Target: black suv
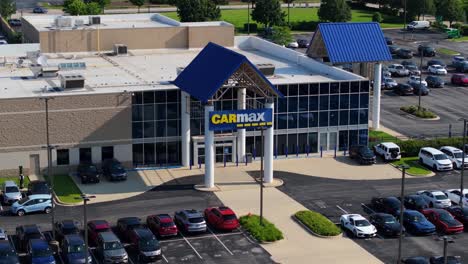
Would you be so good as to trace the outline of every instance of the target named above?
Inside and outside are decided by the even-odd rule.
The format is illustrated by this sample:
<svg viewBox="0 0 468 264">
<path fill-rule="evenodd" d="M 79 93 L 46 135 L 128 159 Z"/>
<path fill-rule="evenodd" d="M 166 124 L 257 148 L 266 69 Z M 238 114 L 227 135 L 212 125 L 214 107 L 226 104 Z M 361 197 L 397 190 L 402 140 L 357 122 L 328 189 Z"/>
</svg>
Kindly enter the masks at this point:
<svg viewBox="0 0 468 264">
<path fill-rule="evenodd" d="M 375 155 L 367 146 L 363 145 L 354 145 L 350 147 L 349 151 L 349 155 L 351 159 L 358 159 L 361 165 L 366 164 L 375 164 L 376 162 L 376 157 Z"/>
<path fill-rule="evenodd" d="M 78 177 L 81 179 L 81 183 L 83 184 L 92 182 L 99 183 L 100 181 L 100 177 L 99 172 L 97 168 L 94 164 L 88 163 L 81 163 L 83 164 L 78 165 L 77 172 Z"/>
<path fill-rule="evenodd" d="M 125 180 L 127 179 L 127 175 L 126 171 L 118 160 L 114 159 L 108 159 L 103 162 L 102 167 L 103 174 L 107 179 L 111 181 L 116 180 Z"/>
<path fill-rule="evenodd" d="M 436 51 L 433 47 L 425 45 L 419 45 L 418 48 L 418 54 L 421 54 L 422 51 L 422 55 L 426 57 L 432 57 L 436 55 Z"/>
<path fill-rule="evenodd" d="M 441 78 L 437 76 L 429 76 L 425 79 L 426 83 L 427 81 L 428 87 L 435 88 L 443 88 L 445 84 L 445 81 Z"/>
<path fill-rule="evenodd" d="M 28 188 L 27 195 L 44 194 L 50 195 L 51 194 L 50 189 L 48 185 L 45 181 L 40 181 L 36 180 L 38 181 L 32 181 L 28 184 Z"/>
<path fill-rule="evenodd" d="M 412 58 L 413 56 L 413 52 L 411 50 L 407 49 L 400 49 L 396 51 L 396 55 L 401 58 L 408 59 Z"/>
<path fill-rule="evenodd" d="M 27 249 L 27 245 L 30 239 L 44 239 L 43 233 L 41 231 L 37 225 L 33 224 L 29 225 L 25 225 L 17 227 L 16 228 L 16 234 L 18 242 L 19 250 L 24 251 L 28 250 Z"/>
</svg>

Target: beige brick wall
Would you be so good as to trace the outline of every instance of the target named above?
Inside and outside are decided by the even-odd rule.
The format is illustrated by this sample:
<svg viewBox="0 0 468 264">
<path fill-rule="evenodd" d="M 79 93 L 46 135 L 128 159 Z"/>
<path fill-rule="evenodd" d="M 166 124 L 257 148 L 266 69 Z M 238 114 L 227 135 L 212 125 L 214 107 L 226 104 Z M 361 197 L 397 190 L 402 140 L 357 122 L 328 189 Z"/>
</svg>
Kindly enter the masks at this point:
<svg viewBox="0 0 468 264">
<path fill-rule="evenodd" d="M 188 31 L 189 33 L 189 45 L 188 43 L 189 48 L 200 48 L 205 46 L 209 42 L 213 42 L 222 46 L 226 47 L 230 47 L 234 46 L 234 26 L 213 26 L 211 27 L 189 27 Z"/>
</svg>

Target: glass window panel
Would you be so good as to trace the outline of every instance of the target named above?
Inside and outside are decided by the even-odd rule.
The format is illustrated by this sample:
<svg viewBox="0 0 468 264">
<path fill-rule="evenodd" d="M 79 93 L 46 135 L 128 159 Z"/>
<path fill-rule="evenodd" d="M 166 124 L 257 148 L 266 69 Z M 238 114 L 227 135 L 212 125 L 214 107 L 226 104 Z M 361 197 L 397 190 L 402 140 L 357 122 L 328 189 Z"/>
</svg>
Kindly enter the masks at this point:
<svg viewBox="0 0 468 264">
<path fill-rule="evenodd" d="M 318 112 L 310 112 L 309 115 L 309 127 L 318 127 Z"/>
<path fill-rule="evenodd" d="M 283 113 L 287 112 L 287 97 L 283 97 L 285 98 L 279 98 L 278 101 L 278 111 L 279 113 Z"/>
<path fill-rule="evenodd" d="M 349 125 L 354 125 L 358 124 L 359 111 L 357 110 L 350 110 L 350 116 Z"/>
<path fill-rule="evenodd" d="M 297 112 L 298 110 L 298 97 L 288 97 L 288 111 L 291 112 Z"/>
<path fill-rule="evenodd" d="M 341 94 L 345 93 L 349 93 L 350 89 L 350 83 L 348 82 L 341 82 L 340 85 L 340 92 Z"/>
<path fill-rule="evenodd" d="M 200 125 L 201 121 L 200 119 L 191 119 L 190 122 L 191 135 L 201 135 L 200 129 Z"/>
<path fill-rule="evenodd" d="M 135 165 L 142 164 L 144 163 L 143 156 L 143 144 L 133 144 L 132 148 L 133 156 L 133 162 Z"/>
<path fill-rule="evenodd" d="M 368 124 L 368 109 L 360 109 L 359 112 L 359 124 Z"/>
<path fill-rule="evenodd" d="M 147 91 L 143 93 L 143 100 L 144 104 L 153 104 L 154 102 L 154 92 L 152 91 Z"/>
<path fill-rule="evenodd" d="M 363 130 L 359 130 L 359 144 L 362 145 L 368 145 L 368 130 L 366 129 L 361 129 Z"/>
<path fill-rule="evenodd" d="M 147 122 L 143 122 L 144 130 L 144 137 L 147 138 L 151 138 L 155 136 L 155 126 L 154 121 L 145 121 Z"/>
<path fill-rule="evenodd" d="M 329 118 L 329 126 L 337 126 L 338 124 L 338 111 L 330 111 Z"/>
<path fill-rule="evenodd" d="M 310 149 L 310 153 L 317 153 L 318 151 L 318 133 L 316 132 L 311 132 L 313 133 L 308 133 L 308 141 Z"/>
<path fill-rule="evenodd" d="M 157 165 L 163 166 L 167 164 L 167 154 L 166 143 L 161 142 L 157 142 L 159 143 L 156 143 L 157 162 Z"/>
<path fill-rule="evenodd" d="M 214 109 L 217 110 L 222 110 L 222 101 L 215 101 L 214 104 Z"/>
<path fill-rule="evenodd" d="M 143 119 L 143 106 L 141 105 L 133 105 L 132 108 L 132 121 L 142 121 Z"/>
<path fill-rule="evenodd" d="M 319 91 L 319 84 L 317 83 L 313 83 L 315 84 L 310 84 L 309 87 L 309 94 L 312 95 L 318 95 Z"/>
<path fill-rule="evenodd" d="M 101 160 L 104 161 L 108 159 L 113 159 L 114 157 L 114 147 L 112 146 L 104 146 L 102 147 L 101 148 Z"/>
<path fill-rule="evenodd" d="M 157 104 L 155 105 L 156 115 L 156 120 L 165 120 L 166 118 L 166 104 Z"/>
<path fill-rule="evenodd" d="M 339 108 L 339 95 L 331 95 L 330 98 L 330 110 L 335 110 Z"/>
<path fill-rule="evenodd" d="M 308 138 L 308 134 L 306 133 L 301 133 L 299 134 L 298 135 L 298 139 L 299 153 L 305 153 L 307 152 Z"/>
<path fill-rule="evenodd" d="M 328 95 L 330 93 L 329 88 L 330 84 L 329 86 L 329 83 L 320 83 L 320 94 L 323 95 Z"/>
<path fill-rule="evenodd" d="M 369 94 L 367 93 L 362 94 L 361 92 L 360 97 L 360 108 L 368 108 L 369 106 Z"/>
<path fill-rule="evenodd" d="M 351 82 L 351 93 L 357 93 L 359 92 L 359 88 L 360 84 L 358 81 L 354 81 L 356 82 Z"/>
<path fill-rule="evenodd" d="M 223 108 L 221 109 L 226 110 L 233 110 L 234 101 L 232 100 L 224 100 L 223 103 Z"/>
<path fill-rule="evenodd" d="M 144 107 L 144 113 L 143 117 L 145 121 L 151 121 L 155 119 L 154 110 L 154 104 L 146 104 L 142 107 Z"/>
<path fill-rule="evenodd" d="M 339 124 L 343 126 L 346 125 L 348 125 L 349 114 L 349 110 L 343 110 L 339 111 Z"/>
<path fill-rule="evenodd" d="M 132 97 L 132 104 L 142 104 L 143 102 L 143 96 L 142 92 L 135 92 Z"/>
<path fill-rule="evenodd" d="M 321 95 L 320 98 L 320 110 L 328 110 L 329 108 L 329 96 L 327 95 Z"/>
<path fill-rule="evenodd" d="M 340 109 L 349 109 L 349 96 L 350 98 L 349 94 L 341 94 L 340 97 Z"/>
<path fill-rule="evenodd" d="M 155 126 L 156 132 L 156 137 L 165 137 L 166 135 L 166 121 L 156 121 L 156 128 Z"/>
<path fill-rule="evenodd" d="M 297 134 L 288 134 L 288 154 L 294 155 L 298 152 L 296 152 L 297 140 Z"/>
<path fill-rule="evenodd" d="M 174 136 L 178 136 L 178 130 L 179 132 L 178 125 L 179 121 L 177 120 L 168 120 L 167 123 L 167 136 L 169 137 Z"/>
<path fill-rule="evenodd" d="M 277 152 L 277 155 L 285 155 L 285 153 L 287 141 L 286 135 L 278 135 L 277 138 L 277 143 L 275 151 Z"/>
<path fill-rule="evenodd" d="M 67 149 L 57 149 L 57 165 L 69 165 L 69 150 Z"/>
<path fill-rule="evenodd" d="M 307 96 L 300 96 L 299 99 L 299 107 L 298 111 L 308 111 L 308 103 L 309 97 Z"/>
<path fill-rule="evenodd" d="M 250 137 L 246 137 L 246 149 L 247 153 L 249 153 L 253 154 L 254 144 L 254 137 L 252 136 Z"/>
<path fill-rule="evenodd" d="M 360 91 L 363 92 L 369 92 L 369 81 L 362 81 L 360 87 Z"/>
<path fill-rule="evenodd" d="M 289 113 L 288 116 L 288 129 L 292 129 L 297 128 L 298 124 L 298 114 L 296 113 Z"/>
<path fill-rule="evenodd" d="M 307 128 L 308 126 L 308 119 L 309 113 L 305 112 L 301 113 L 299 113 L 299 128 Z"/>
<path fill-rule="evenodd" d="M 330 83 L 330 94 L 338 94 L 340 91 L 339 83 L 337 82 L 333 82 L 335 83 Z"/>
<path fill-rule="evenodd" d="M 180 162 L 180 147 L 181 143 L 179 142 L 168 142 L 167 145 L 168 160 L 168 164 L 179 164 Z"/>
<path fill-rule="evenodd" d="M 310 96 L 309 99 L 309 111 L 317 111 L 318 109 L 318 96 Z"/>
<path fill-rule="evenodd" d="M 142 138 L 143 136 L 143 122 L 133 122 L 132 125 L 132 138 Z"/>
<path fill-rule="evenodd" d="M 297 96 L 298 94 L 298 85 L 296 84 L 290 84 L 288 88 L 289 93 L 287 94 L 290 96 Z"/>
<path fill-rule="evenodd" d="M 167 99 L 166 102 L 172 102 L 177 103 L 179 101 L 178 98 L 179 91 L 177 90 L 168 90 L 166 91 L 166 95 Z"/>
<path fill-rule="evenodd" d="M 166 91 L 156 91 L 155 94 L 155 103 L 166 103 L 167 101 L 166 95 Z"/>
<path fill-rule="evenodd" d="M 299 84 L 299 95 L 304 96 L 309 94 L 309 85 L 307 84 Z"/>
<path fill-rule="evenodd" d="M 236 93 L 237 93 L 237 89 L 235 92 L 233 89 L 228 89 L 224 94 L 222 98 L 225 99 L 232 99 L 233 97 L 233 92 Z"/>
<path fill-rule="evenodd" d="M 288 94 L 288 86 L 286 85 L 280 85 L 279 84 L 278 89 L 284 96 L 287 96 Z"/>
<path fill-rule="evenodd" d="M 178 119 L 179 117 L 178 112 L 179 108 L 179 104 L 175 103 L 168 103 L 167 106 L 167 119 Z"/>
<path fill-rule="evenodd" d="M 321 111 L 323 112 L 319 112 L 319 126 L 322 127 L 327 127 L 328 125 L 328 113 L 329 115 L 328 111 Z"/>
<path fill-rule="evenodd" d="M 350 97 L 350 107 L 351 109 L 355 108 L 359 108 L 359 94 L 351 94 Z"/>
<path fill-rule="evenodd" d="M 147 164 L 155 164 L 155 144 L 153 143 L 145 143 L 144 146 L 144 163 Z"/>
<path fill-rule="evenodd" d="M 278 114 L 278 129 L 287 129 L 288 117 L 288 115 L 286 114 Z"/>
<path fill-rule="evenodd" d="M 348 143 L 348 131 L 346 130 L 342 131 L 339 131 L 339 150 L 343 151 L 344 150 L 349 148 Z"/>
<path fill-rule="evenodd" d="M 349 130 L 349 146 L 357 145 L 358 143 L 358 130 Z"/>
</svg>

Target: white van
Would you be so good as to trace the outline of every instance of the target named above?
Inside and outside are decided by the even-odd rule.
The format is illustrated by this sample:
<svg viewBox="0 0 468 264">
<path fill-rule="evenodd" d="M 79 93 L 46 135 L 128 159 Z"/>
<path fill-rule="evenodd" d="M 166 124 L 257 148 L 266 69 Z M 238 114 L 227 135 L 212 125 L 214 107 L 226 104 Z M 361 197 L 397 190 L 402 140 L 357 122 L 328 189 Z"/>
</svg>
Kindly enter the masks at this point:
<svg viewBox="0 0 468 264">
<path fill-rule="evenodd" d="M 430 22 L 428 21 L 412 21 L 407 25 L 407 29 L 409 30 L 422 29 L 429 29 L 430 27 Z"/>
<path fill-rule="evenodd" d="M 433 168 L 434 171 L 441 171 L 452 170 L 453 168 L 452 163 L 448 157 L 447 156 L 447 155 L 442 152 L 441 151 L 431 147 L 425 147 L 420 149 L 419 155 L 418 155 L 420 163 L 429 167 Z"/>
</svg>

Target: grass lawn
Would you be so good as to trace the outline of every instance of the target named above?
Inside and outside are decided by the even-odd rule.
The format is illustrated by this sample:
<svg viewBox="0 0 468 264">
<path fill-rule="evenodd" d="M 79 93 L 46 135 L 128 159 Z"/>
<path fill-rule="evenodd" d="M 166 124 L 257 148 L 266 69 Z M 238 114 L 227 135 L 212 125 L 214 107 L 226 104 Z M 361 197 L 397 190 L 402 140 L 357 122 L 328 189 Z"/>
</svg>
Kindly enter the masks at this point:
<svg viewBox="0 0 468 264">
<path fill-rule="evenodd" d="M 442 54 L 454 56 L 452 55 L 459 55 L 460 53 L 456 51 L 444 48 L 438 48 L 437 51 L 438 52 Z"/>
<path fill-rule="evenodd" d="M 382 131 L 370 130 L 369 131 L 369 138 L 373 138 L 378 139 L 382 141 L 391 141 L 396 139 L 395 137 L 387 133 Z"/>
<path fill-rule="evenodd" d="M 13 180 L 18 186 L 19 188 L 19 177 L 0 177 L 0 186 L 4 184 L 3 183 L 6 181 L 10 181 Z M 29 179 L 27 176 L 25 176 L 24 181 L 24 187 L 26 188 L 29 183 L 30 180 Z"/>
<path fill-rule="evenodd" d="M 409 173 L 413 175 L 414 175 L 424 176 L 430 174 L 432 171 L 423 166 L 424 165 L 419 164 L 418 157 L 405 157 L 407 158 L 403 158 L 399 161 L 395 161 L 391 163 L 396 166 L 397 166 L 405 164 L 409 166 L 410 168 L 406 171 Z"/>
<path fill-rule="evenodd" d="M 79 198 L 82 193 L 81 193 L 80 189 L 76 186 L 75 182 L 71 179 L 69 175 L 57 175 L 55 176 L 54 177 L 54 189 L 55 193 L 60 201 L 66 203 L 80 203 L 81 201 L 82 200 L 77 200 L 74 198 Z"/>
<path fill-rule="evenodd" d="M 448 41 L 457 42 L 468 42 L 468 36 L 463 36 L 463 37 L 455 39 L 451 39 Z"/>
</svg>

